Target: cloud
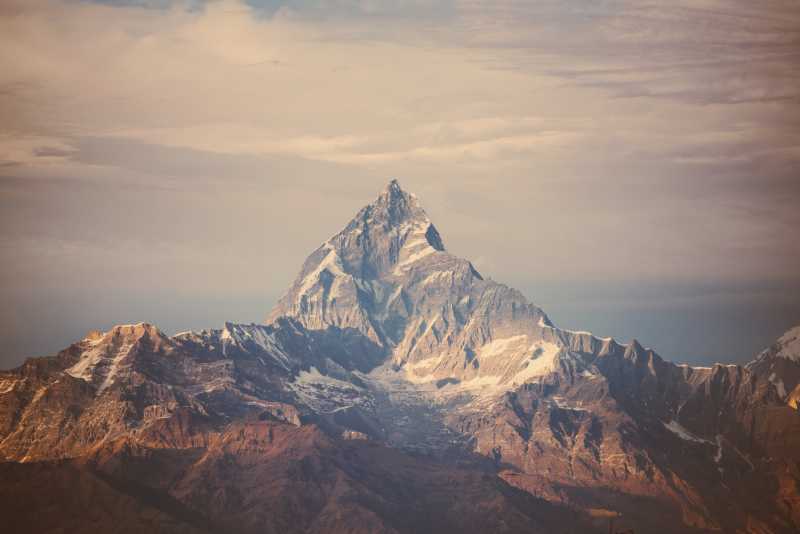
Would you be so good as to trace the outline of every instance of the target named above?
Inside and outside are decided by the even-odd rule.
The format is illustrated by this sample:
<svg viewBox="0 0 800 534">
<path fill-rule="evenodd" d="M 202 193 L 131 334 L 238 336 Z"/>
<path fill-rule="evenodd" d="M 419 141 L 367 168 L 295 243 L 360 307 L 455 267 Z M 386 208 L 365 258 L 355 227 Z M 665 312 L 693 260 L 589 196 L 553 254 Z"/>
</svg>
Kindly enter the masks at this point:
<svg viewBox="0 0 800 534">
<path fill-rule="evenodd" d="M 75 148 L 69 144 L 68 140 L 52 137 L 36 135 L 17 135 L 0 133 L 0 166 L 14 166 L 26 164 L 46 165 L 66 160 L 74 153 Z"/>
<path fill-rule="evenodd" d="M 0 80 L 9 128 L 40 136 L 125 137 L 147 143 L 239 154 L 289 154 L 297 157 L 371 166 L 394 161 L 460 162 L 461 166 L 542 156 L 542 147 L 594 153 L 610 140 L 627 147 L 632 135 L 691 117 L 707 128 L 726 129 L 741 115 L 761 109 L 761 123 L 781 112 L 796 117 L 797 84 L 791 24 L 775 22 L 799 16 L 791 4 L 775 3 L 773 16 L 757 16 L 744 4 L 705 7 L 640 5 L 622 2 L 580 4 L 568 10 L 555 1 L 532 4 L 459 2 L 448 5 L 447 24 L 419 25 L 415 20 L 394 16 L 397 10 L 421 15 L 444 5 L 426 2 L 293 2 L 256 5 L 227 1 L 206 3 L 202 10 L 187 9 L 187 3 L 158 4 L 164 9 L 142 9 L 128 2 L 114 6 L 38 1 L 29 8 L 18 6 L 27 15 L 2 18 L 6 69 Z M 640 153 L 657 149 L 658 141 L 645 133 L 628 146 Z M 317 12 L 348 14 L 334 23 L 305 15 Z M 467 124 L 480 125 L 486 135 L 467 135 L 460 130 Z M 710 104 L 737 104 L 743 111 L 706 109 Z M 363 13 L 387 13 L 378 24 Z M 86 26 L 93 27 L 91 43 L 84 38 Z M 265 7 L 271 8 L 271 17 L 256 16 Z M 668 100 L 663 105 L 649 106 L 658 99 Z"/>
<path fill-rule="evenodd" d="M 394 176 L 420 195 L 454 253 L 477 258 L 488 276 L 530 288 L 539 281 L 747 281 L 752 284 L 796 278 L 800 252 L 796 237 L 800 148 L 799 7 L 789 0 L 660 3 L 607 0 L 601 2 L 431 1 L 140 1 L 7 0 L 0 5 L 0 238 L 5 290 L 23 285 L 32 294 L 55 285 L 116 287 L 145 269 L 161 291 L 251 294 L 265 288 L 280 293 L 302 259 Z"/>
</svg>

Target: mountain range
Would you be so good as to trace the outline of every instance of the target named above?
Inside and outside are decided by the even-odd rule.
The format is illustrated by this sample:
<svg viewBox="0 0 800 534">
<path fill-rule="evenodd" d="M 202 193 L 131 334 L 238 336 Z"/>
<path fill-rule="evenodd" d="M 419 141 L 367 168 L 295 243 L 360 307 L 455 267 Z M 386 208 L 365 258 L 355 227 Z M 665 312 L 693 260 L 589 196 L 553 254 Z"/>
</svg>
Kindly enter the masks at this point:
<svg viewBox="0 0 800 534">
<path fill-rule="evenodd" d="M 720 364 L 703 368 L 671 363 L 643 345 L 561 329 L 520 292 L 484 276 L 470 262 L 452 255 L 416 197 L 392 181 L 381 194 L 306 259 L 294 283 L 260 324 L 225 324 L 223 328 L 167 335 L 151 324 L 119 325 L 106 332 L 93 332 L 54 356 L 27 359 L 19 368 L 0 372 L 0 504 L 13 532 L 210 532 L 267 533 L 606 532 L 612 518 L 617 528 L 669 533 L 717 532 L 775 534 L 800 531 L 800 326 L 789 331 L 745 366 Z"/>
</svg>

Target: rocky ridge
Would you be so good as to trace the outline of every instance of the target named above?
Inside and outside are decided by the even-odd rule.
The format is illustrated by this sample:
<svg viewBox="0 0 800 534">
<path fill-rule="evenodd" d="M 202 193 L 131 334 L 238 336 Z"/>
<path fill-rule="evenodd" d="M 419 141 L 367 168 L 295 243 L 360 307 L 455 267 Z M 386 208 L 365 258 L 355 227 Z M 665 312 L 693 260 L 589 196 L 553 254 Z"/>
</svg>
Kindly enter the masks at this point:
<svg viewBox="0 0 800 534">
<path fill-rule="evenodd" d="M 800 352 L 796 327 L 745 367 L 721 364 L 708 369 L 675 365 L 634 341 L 627 344 L 555 327 L 544 312 L 517 291 L 482 276 L 469 261 L 452 256 L 418 200 L 392 181 L 376 200 L 308 257 L 293 285 L 261 325 L 226 324 L 224 328 L 166 336 L 151 324 L 125 325 L 90 335 L 53 357 L 28 360 L 21 368 L 0 373 L 0 456 L 13 463 L 45 462 L 49 469 L 78 469 L 91 489 L 97 476 L 126 489 L 115 502 L 138 502 L 129 489 L 167 495 L 176 507 L 162 512 L 164 528 L 228 528 L 244 532 L 285 529 L 294 524 L 299 532 L 464 530 L 460 517 L 477 521 L 474 508 L 459 509 L 456 494 L 474 490 L 473 502 L 485 504 L 482 526 L 498 531 L 544 531 L 559 523 L 563 530 L 590 528 L 592 517 L 622 514 L 618 524 L 646 532 L 794 532 L 800 525 L 800 415 Z M 404 523 L 411 494 L 427 495 L 439 504 L 428 511 L 429 522 Z M 313 503 L 301 497 L 322 480 L 331 481 Z M 276 505 L 277 494 L 262 487 L 265 480 L 295 502 Z M 300 525 L 290 518 L 314 509 L 316 521 Z M 296 453 L 286 447 L 287 438 L 302 444 Z M 360 488 L 366 487 L 383 500 L 369 500 Z"/>
</svg>

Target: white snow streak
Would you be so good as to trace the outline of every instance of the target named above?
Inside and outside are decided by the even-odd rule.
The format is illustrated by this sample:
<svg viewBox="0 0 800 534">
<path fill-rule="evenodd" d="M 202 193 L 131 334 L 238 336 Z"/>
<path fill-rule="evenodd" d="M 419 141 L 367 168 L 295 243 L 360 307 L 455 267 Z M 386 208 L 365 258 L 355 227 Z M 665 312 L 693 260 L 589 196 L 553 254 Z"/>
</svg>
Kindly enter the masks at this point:
<svg viewBox="0 0 800 534">
<path fill-rule="evenodd" d="M 346 275 L 342 269 L 341 262 L 335 250 L 331 245 L 326 243 L 325 246 L 328 250 L 328 253 L 315 269 L 304 278 L 298 293 L 298 298 L 306 294 L 313 286 L 319 282 L 320 275 L 324 270 L 328 270 L 332 274 L 336 276 L 341 276 Z"/>
<path fill-rule="evenodd" d="M 673 420 L 668 423 L 663 423 L 666 428 L 679 437 L 684 440 L 699 443 L 703 443 L 710 444 L 710 441 L 699 437 L 690 432 L 676 421 Z"/>
</svg>

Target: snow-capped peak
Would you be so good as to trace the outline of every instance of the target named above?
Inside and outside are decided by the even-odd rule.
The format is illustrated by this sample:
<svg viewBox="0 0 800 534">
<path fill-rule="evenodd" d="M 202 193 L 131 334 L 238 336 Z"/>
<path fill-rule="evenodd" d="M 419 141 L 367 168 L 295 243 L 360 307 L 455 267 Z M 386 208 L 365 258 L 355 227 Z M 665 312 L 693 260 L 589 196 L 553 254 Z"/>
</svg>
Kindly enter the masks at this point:
<svg viewBox="0 0 800 534">
<path fill-rule="evenodd" d="M 384 203 L 387 205 L 393 205 L 401 207 L 406 207 L 410 208 L 419 207 L 419 201 L 416 195 L 409 193 L 402 189 L 397 179 L 392 179 L 376 200 L 376 203 Z"/>
<path fill-rule="evenodd" d="M 442 240 L 416 196 L 404 191 L 397 180 L 392 180 L 373 202 L 361 209 L 344 229 L 329 239 L 309 256 L 295 282 L 266 321 L 271 322 L 281 315 L 291 316 L 316 314 L 317 318 L 306 326 L 329 324 L 343 325 L 340 321 L 351 322 L 361 312 L 353 312 L 360 304 L 364 294 L 380 293 L 396 289 L 396 283 L 387 281 L 388 277 L 402 277 L 421 264 L 424 259 L 444 250 Z"/>
<path fill-rule="evenodd" d="M 151 350 L 156 350 L 160 347 L 169 345 L 170 341 L 153 325 L 146 323 L 116 325 L 104 334 L 96 331 L 90 332 L 84 340 L 83 350 L 77 362 L 64 371 L 69 375 L 97 385 L 99 393 L 110 387 L 120 374 L 126 374 L 130 367 L 131 360 L 140 344 L 146 339 L 151 345 Z"/>
<path fill-rule="evenodd" d="M 747 364 L 746 367 L 752 370 L 764 365 L 772 366 L 775 361 L 775 358 L 779 358 L 800 363 L 800 324 L 788 330 L 771 346 L 759 354 L 757 358 Z"/>
<path fill-rule="evenodd" d="M 364 207 L 346 227 L 342 232 L 332 239 L 335 240 L 354 231 L 362 232 L 369 228 L 390 232 L 394 229 L 401 230 L 410 224 L 431 224 L 430 219 L 416 196 L 403 190 L 397 180 L 392 180 L 373 202 Z"/>
<path fill-rule="evenodd" d="M 542 326 L 552 326 L 543 312 L 531 304 L 517 291 L 482 277 L 469 262 L 446 252 L 441 237 L 416 197 L 404 191 L 396 180 L 392 180 L 373 202 L 362 209 L 343 230 L 327 241 L 309 256 L 294 284 L 266 319 L 269 324 L 282 316 L 292 317 L 309 330 L 326 330 L 332 327 L 360 336 L 364 357 L 376 363 L 404 367 L 411 381 L 457 380 L 469 387 L 495 385 L 498 392 L 559 370 L 565 342 L 557 331 L 543 333 Z"/>
<path fill-rule="evenodd" d="M 800 362 L 800 324 L 782 335 L 777 341 L 778 349 L 776 356 Z"/>
</svg>

